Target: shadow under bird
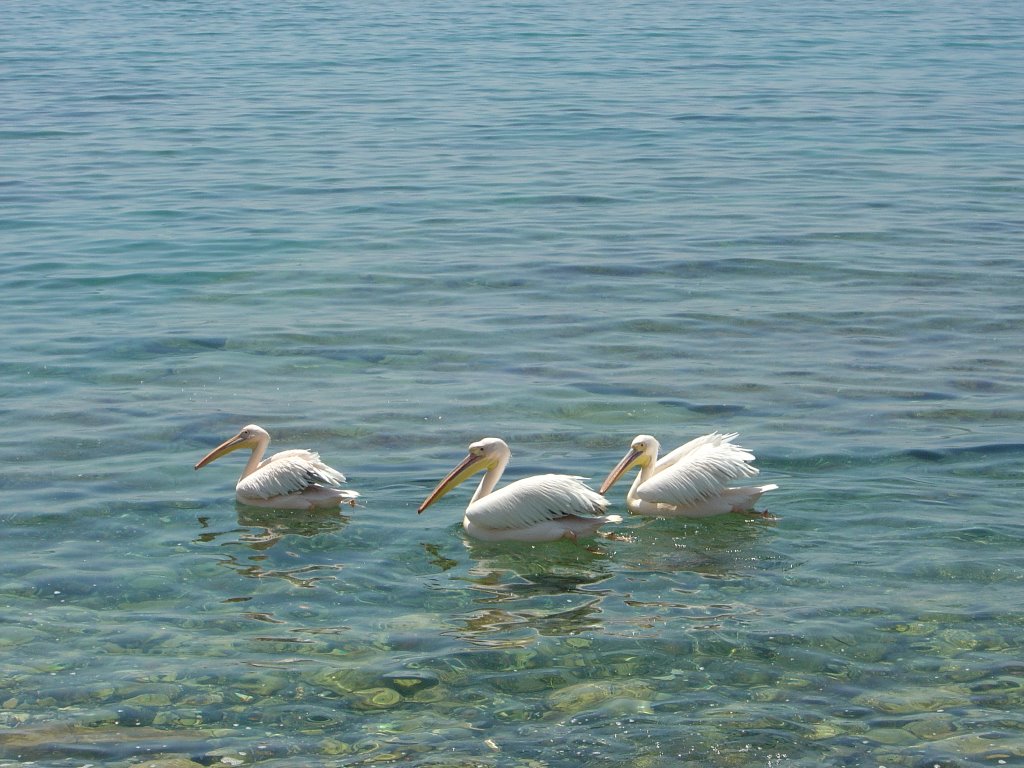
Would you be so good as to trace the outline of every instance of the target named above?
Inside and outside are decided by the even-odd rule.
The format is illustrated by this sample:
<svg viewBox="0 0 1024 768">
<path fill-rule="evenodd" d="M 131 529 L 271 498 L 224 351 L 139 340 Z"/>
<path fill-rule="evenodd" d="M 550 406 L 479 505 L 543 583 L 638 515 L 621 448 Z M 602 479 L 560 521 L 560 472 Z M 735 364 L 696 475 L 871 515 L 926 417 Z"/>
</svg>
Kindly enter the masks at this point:
<svg viewBox="0 0 1024 768">
<path fill-rule="evenodd" d="M 756 458 L 751 452 L 733 443 L 738 433 L 724 434 L 715 432 L 693 439 L 659 459 L 660 443 L 651 435 L 639 435 L 633 439 L 630 449 L 601 485 L 599 492 L 604 495 L 626 472 L 638 466 L 640 470 L 627 494 L 627 508 L 632 514 L 653 517 L 704 517 L 733 512 L 752 512 L 754 505 L 763 493 L 779 488 L 776 484 L 731 487 L 728 483 L 757 476 L 760 471 L 750 463 Z"/>
<path fill-rule="evenodd" d="M 270 434 L 258 425 L 250 424 L 215 448 L 195 464 L 196 471 L 217 459 L 234 451 L 245 448 L 251 449 L 252 453 L 236 485 L 236 498 L 241 503 L 257 507 L 304 510 L 339 507 L 343 502 L 355 507 L 355 501 L 359 496 L 358 492 L 336 487 L 347 480 L 342 473 L 324 463 L 316 452 L 300 449 L 282 451 L 262 459 L 270 441 Z"/>
<path fill-rule="evenodd" d="M 521 479 L 494 490 L 512 456 L 508 445 L 500 438 L 488 437 L 470 444 L 467 457 L 443 479 L 418 508 L 419 513 L 479 471 L 486 471 L 464 514 L 463 527 L 468 536 L 485 541 L 543 542 L 564 539 L 575 540 L 594 536 L 603 524 L 621 522 L 621 516 L 604 514 L 610 502 L 584 484 L 581 477 L 558 474 L 544 474 Z"/>
</svg>

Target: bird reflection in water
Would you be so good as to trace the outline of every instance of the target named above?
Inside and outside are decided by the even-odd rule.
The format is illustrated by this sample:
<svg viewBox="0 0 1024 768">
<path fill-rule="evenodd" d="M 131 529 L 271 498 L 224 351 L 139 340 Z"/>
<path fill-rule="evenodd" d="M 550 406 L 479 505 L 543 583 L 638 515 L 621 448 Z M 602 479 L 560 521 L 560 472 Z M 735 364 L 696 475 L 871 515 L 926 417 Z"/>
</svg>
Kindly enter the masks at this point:
<svg viewBox="0 0 1024 768">
<path fill-rule="evenodd" d="M 241 534 L 240 540 L 254 549 L 266 550 L 287 536 L 299 536 L 309 538 L 317 535 L 339 531 L 349 524 L 351 517 L 340 513 L 335 509 L 316 509 L 304 511 L 290 510 L 284 513 L 237 504 L 237 515 L 239 524 L 252 530 Z"/>
<path fill-rule="evenodd" d="M 755 567 L 761 569 L 773 560 L 773 553 L 766 548 L 765 534 L 774 529 L 775 520 L 768 518 L 757 518 L 757 525 L 737 516 L 723 516 L 680 525 L 680 520 L 650 519 L 632 529 L 637 546 L 618 549 L 616 560 L 619 568 L 626 572 L 674 574 L 688 573 L 705 578 L 724 579 L 737 578 Z"/>
<path fill-rule="evenodd" d="M 333 573 L 341 569 L 342 565 L 336 563 L 308 564 L 294 568 L 278 561 L 287 558 L 294 558 L 294 554 L 284 549 L 270 552 L 275 546 L 290 536 L 310 538 L 339 531 L 349 524 L 351 517 L 339 513 L 337 509 L 296 510 L 278 511 L 237 504 L 236 510 L 239 527 L 218 531 L 210 529 L 210 518 L 200 517 L 198 522 L 205 530 L 194 539 L 195 543 L 216 544 L 223 548 L 242 547 L 250 551 L 248 555 L 226 554 L 219 563 L 241 575 L 251 578 L 281 578 L 297 586 L 311 587 L 327 573 Z M 281 567 L 272 567 L 272 560 Z"/>
<path fill-rule="evenodd" d="M 545 559 L 537 558 L 537 548 L 525 545 L 512 548 L 466 540 L 465 544 L 472 561 L 464 575 L 452 575 L 453 579 L 463 580 L 475 595 L 470 609 L 463 612 L 453 611 L 447 621 L 452 628 L 449 632 L 473 644 L 491 647 L 518 647 L 529 645 L 539 636 L 566 636 L 601 630 L 602 624 L 602 603 L 610 591 L 597 586 L 612 577 L 607 551 L 597 548 L 585 549 L 573 546 L 544 549 Z M 449 564 L 453 559 L 444 557 L 448 572 L 457 570 Z M 435 552 L 433 562 L 438 563 L 439 553 Z"/>
</svg>

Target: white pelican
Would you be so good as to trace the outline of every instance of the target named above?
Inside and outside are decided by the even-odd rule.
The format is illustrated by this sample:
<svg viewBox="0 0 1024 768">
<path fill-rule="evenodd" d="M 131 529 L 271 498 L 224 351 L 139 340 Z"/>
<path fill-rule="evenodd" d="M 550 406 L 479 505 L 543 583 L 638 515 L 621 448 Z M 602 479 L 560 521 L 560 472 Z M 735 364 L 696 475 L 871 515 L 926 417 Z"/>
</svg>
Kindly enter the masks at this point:
<svg viewBox="0 0 1024 768">
<path fill-rule="evenodd" d="M 342 473 L 323 463 L 317 453 L 302 449 L 285 450 L 260 461 L 270 442 L 270 434 L 258 425 L 250 424 L 207 454 L 194 466 L 196 470 L 229 453 L 242 448 L 252 448 L 252 453 L 236 485 L 236 497 L 239 502 L 258 507 L 306 510 L 335 507 L 344 502 L 354 506 L 359 493 L 335 487 L 347 479 Z"/>
<path fill-rule="evenodd" d="M 731 442 L 738 434 L 711 433 L 694 439 L 669 453 L 659 460 L 660 443 L 650 435 L 639 435 L 633 439 L 630 450 L 610 473 L 598 491 L 603 495 L 629 469 L 639 466 L 640 470 L 627 495 L 627 507 L 632 514 L 655 517 L 704 517 L 726 513 L 751 511 L 754 504 L 763 493 L 778 488 L 777 484 L 737 487 L 730 487 L 727 483 L 740 478 L 752 478 L 760 471 L 748 463 L 756 458 L 752 453 Z"/>
<path fill-rule="evenodd" d="M 470 537 L 486 541 L 511 541 L 536 542 L 552 541 L 564 538 L 574 541 L 595 535 L 601 525 L 622 521 L 620 516 L 603 514 L 610 502 L 582 483 L 583 478 L 557 474 L 547 474 L 520 479 L 498 490 L 494 490 L 511 456 L 510 448 L 500 438 L 488 437 L 469 445 L 467 457 L 444 478 L 417 509 L 421 512 L 478 471 L 487 470 L 464 513 L 463 528 Z"/>
</svg>

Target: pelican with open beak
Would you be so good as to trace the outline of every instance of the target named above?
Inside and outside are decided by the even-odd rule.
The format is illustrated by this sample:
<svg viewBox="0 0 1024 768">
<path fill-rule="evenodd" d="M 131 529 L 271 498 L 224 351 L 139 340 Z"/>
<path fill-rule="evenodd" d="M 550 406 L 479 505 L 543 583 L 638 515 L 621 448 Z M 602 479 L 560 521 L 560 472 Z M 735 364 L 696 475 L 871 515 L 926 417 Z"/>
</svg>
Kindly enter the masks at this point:
<svg viewBox="0 0 1024 768">
<path fill-rule="evenodd" d="M 270 443 L 269 432 L 251 423 L 208 453 L 193 467 L 198 470 L 215 460 L 234 451 L 245 448 L 251 449 L 251 455 L 236 485 L 236 498 L 241 503 L 257 507 L 306 510 L 337 507 L 346 502 L 354 507 L 358 492 L 336 487 L 347 480 L 343 474 L 322 462 L 318 454 L 304 449 L 286 450 L 261 459 Z"/>
</svg>

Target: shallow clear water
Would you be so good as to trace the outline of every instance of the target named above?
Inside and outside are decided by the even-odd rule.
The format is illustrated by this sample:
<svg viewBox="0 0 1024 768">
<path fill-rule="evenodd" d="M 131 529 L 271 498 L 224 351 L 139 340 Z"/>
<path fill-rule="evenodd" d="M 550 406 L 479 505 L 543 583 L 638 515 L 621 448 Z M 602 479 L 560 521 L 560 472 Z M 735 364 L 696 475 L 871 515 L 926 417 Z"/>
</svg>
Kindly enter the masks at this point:
<svg viewBox="0 0 1024 768">
<path fill-rule="evenodd" d="M 1018 3 L 826 4 L 396 4 L 379 10 L 322 3 L 95 4 L 13 3 L 0 33 L 3 104 L 0 246 L 3 537 L 0 570 L 0 765 L 181 765 L 712 766 L 1012 765 L 1024 763 L 1024 529 L 1020 522 L 1024 360 L 1022 13 Z M 713 429 L 739 432 L 774 490 L 764 501 L 779 520 L 625 521 L 616 540 L 531 546 L 479 544 L 461 534 L 464 487 L 419 516 L 415 507 L 475 438 L 498 434 L 513 447 L 509 479 L 550 470 L 603 478 L 640 431 L 672 446 Z M 363 504 L 340 515 L 267 512 L 234 504 L 240 456 L 192 471 L 201 455 L 249 421 L 267 427 L 277 448 L 314 447 L 363 494 Z"/>
</svg>

